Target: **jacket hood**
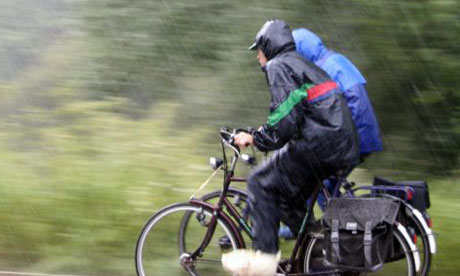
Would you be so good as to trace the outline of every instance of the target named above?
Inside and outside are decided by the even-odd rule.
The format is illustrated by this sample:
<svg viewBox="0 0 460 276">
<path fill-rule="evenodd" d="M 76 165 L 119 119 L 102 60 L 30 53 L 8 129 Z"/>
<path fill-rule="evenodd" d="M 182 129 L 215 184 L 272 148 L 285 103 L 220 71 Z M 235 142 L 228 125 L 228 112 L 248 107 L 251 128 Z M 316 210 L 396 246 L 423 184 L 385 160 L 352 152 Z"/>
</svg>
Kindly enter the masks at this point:
<svg viewBox="0 0 460 276">
<path fill-rule="evenodd" d="M 260 48 L 268 60 L 270 60 L 280 53 L 295 50 L 295 45 L 293 37 L 290 29 L 287 23 L 281 20 L 275 19 L 266 22 L 260 30 L 256 36 L 255 41 L 255 45 Z"/>
<path fill-rule="evenodd" d="M 293 38 L 294 38 L 297 51 L 300 54 L 311 62 L 315 63 L 317 61 L 321 58 L 323 54 L 327 52 L 327 49 L 320 38 L 312 32 L 308 30 L 303 28 L 298 28 L 300 29 L 295 29 L 292 33 Z"/>
</svg>

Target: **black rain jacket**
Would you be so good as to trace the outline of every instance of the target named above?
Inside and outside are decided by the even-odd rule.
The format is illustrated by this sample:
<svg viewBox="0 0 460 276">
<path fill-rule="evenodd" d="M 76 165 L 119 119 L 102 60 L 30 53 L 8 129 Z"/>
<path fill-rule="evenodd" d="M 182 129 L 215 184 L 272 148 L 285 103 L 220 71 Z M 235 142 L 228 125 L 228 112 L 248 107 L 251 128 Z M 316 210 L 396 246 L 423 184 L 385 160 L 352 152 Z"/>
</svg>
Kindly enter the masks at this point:
<svg viewBox="0 0 460 276">
<path fill-rule="evenodd" d="M 348 107 L 337 86 L 331 79 L 326 72 L 297 54 L 295 50 L 295 43 L 288 25 L 283 20 L 274 20 L 265 25 L 256 37 L 256 43 L 265 55 L 268 61 L 264 69 L 271 96 L 270 113 L 267 123 L 253 133 L 255 146 L 262 151 L 276 150 L 286 146 L 291 156 L 290 160 L 296 160 L 297 164 L 282 164 L 283 167 L 294 166 L 313 161 L 322 166 L 339 169 L 353 167 L 359 163 L 359 150 L 358 137 Z"/>
</svg>

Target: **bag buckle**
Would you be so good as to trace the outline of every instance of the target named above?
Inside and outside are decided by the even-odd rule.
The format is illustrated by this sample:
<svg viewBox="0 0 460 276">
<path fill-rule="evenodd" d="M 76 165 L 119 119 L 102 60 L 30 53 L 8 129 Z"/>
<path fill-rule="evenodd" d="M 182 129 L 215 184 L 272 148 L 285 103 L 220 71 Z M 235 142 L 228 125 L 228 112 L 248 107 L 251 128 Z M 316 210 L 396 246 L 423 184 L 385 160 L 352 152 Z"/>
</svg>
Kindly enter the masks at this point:
<svg viewBox="0 0 460 276">
<path fill-rule="evenodd" d="M 339 221 L 337 220 L 332 220 L 331 235 L 331 242 L 334 243 L 338 243 L 339 241 L 339 234 L 338 230 L 339 226 Z"/>
<path fill-rule="evenodd" d="M 367 233 L 367 231 L 364 235 L 364 241 L 363 241 L 365 245 L 370 245 L 372 242 L 372 235 L 371 233 Z"/>
<path fill-rule="evenodd" d="M 363 242 L 365 245 L 369 245 L 372 244 L 372 239 L 371 222 L 366 222 L 365 227 L 364 237 Z"/>
<path fill-rule="evenodd" d="M 334 232 L 331 233 L 331 242 L 336 243 L 340 242 L 339 241 L 339 233 L 334 231 Z"/>
</svg>

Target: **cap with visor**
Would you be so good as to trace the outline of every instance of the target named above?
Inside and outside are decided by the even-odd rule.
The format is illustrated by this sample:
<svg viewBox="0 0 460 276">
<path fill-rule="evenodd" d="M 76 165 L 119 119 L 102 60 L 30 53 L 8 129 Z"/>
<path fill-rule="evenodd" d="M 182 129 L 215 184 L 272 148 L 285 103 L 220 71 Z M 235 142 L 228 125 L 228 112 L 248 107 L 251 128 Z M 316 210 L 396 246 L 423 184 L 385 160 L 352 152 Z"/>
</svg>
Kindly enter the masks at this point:
<svg viewBox="0 0 460 276">
<path fill-rule="evenodd" d="M 262 37 L 266 32 L 270 25 L 274 23 L 274 20 L 270 20 L 266 22 L 265 23 L 262 27 L 257 34 L 254 43 L 247 49 L 250 50 L 257 50 L 261 43 Z"/>
</svg>

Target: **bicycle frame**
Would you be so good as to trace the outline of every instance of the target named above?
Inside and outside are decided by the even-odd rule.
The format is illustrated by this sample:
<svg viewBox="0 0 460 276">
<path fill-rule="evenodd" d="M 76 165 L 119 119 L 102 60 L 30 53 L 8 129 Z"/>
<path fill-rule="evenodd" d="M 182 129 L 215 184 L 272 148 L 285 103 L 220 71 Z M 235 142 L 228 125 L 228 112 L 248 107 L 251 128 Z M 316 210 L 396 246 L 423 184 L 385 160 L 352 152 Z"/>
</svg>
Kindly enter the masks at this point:
<svg viewBox="0 0 460 276">
<path fill-rule="evenodd" d="M 189 202 L 194 205 L 206 208 L 212 211 L 213 215 L 208 225 L 208 229 L 201 244 L 190 256 L 192 258 L 199 256 L 206 248 L 213 236 L 218 217 L 223 219 L 232 229 L 232 230 L 237 237 L 237 241 L 241 248 L 245 248 L 245 243 L 237 227 L 238 226 L 243 229 L 248 236 L 253 240 L 252 230 L 244 218 L 227 198 L 226 195 L 232 182 L 246 182 L 248 179 L 241 177 L 235 177 L 234 172 L 239 156 L 239 151 L 233 147 L 231 147 L 235 153 L 232 157 L 229 166 L 225 150 L 227 143 L 222 138 L 222 148 L 224 160 L 223 164 L 224 176 L 223 187 L 219 199 L 214 205 L 198 199 L 191 199 Z M 288 274 L 292 269 L 299 251 L 308 238 L 307 223 L 310 219 L 313 213 L 313 208 L 320 190 L 322 189 L 322 183 L 319 183 L 312 196 L 313 200 L 310 201 L 307 212 L 304 218 L 292 252 L 288 260 L 286 266 L 281 270 L 289 275 L 316 275 L 314 274 Z M 228 213 L 228 215 L 223 211 L 223 207 L 225 207 Z M 333 272 L 338 270 L 330 270 Z"/>
</svg>

